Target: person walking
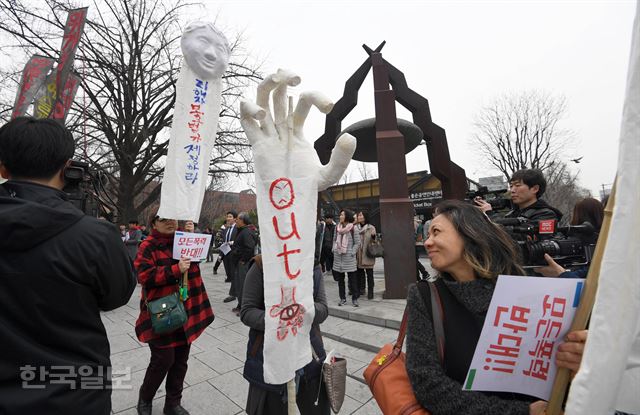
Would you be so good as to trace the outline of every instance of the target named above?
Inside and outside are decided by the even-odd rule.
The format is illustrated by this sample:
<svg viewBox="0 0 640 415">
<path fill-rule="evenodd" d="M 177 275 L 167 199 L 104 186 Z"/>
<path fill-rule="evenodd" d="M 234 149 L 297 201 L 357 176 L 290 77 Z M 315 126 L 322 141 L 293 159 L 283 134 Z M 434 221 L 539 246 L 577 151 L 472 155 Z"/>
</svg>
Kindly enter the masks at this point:
<svg viewBox="0 0 640 415">
<path fill-rule="evenodd" d="M 151 356 L 139 394 L 137 409 L 139 415 L 150 415 L 152 411 L 152 401 L 158 389 L 166 376 L 166 394 L 164 408 L 164 415 L 189 415 L 181 405 L 181 401 L 184 379 L 186 375 L 190 346 L 213 321 L 214 316 L 200 272 L 199 264 L 184 258 L 178 261 L 172 258 L 172 251 L 174 236 L 179 224 L 175 219 L 160 218 L 154 214 L 149 221 L 152 227 L 152 234 L 141 243 L 134 265 L 138 273 L 138 281 L 142 286 L 140 305 L 140 314 L 136 322 L 135 330 L 137 337 L 141 342 L 148 343 L 151 351 Z M 188 297 L 183 303 L 188 318 L 185 325 L 172 332 L 157 335 L 153 330 L 147 306 L 148 301 L 161 298 L 176 292 L 185 272 L 188 272 Z"/>
<path fill-rule="evenodd" d="M 359 290 L 357 276 L 357 268 L 356 253 L 360 245 L 360 237 L 354 228 L 354 212 L 345 209 L 340 212 L 340 221 L 335 230 L 333 240 L 333 252 L 334 256 L 333 269 L 333 279 L 338 282 L 340 300 L 339 306 L 346 305 L 345 280 L 345 272 L 347 275 L 349 288 L 352 299 L 352 306 L 358 307 Z"/>
<path fill-rule="evenodd" d="M 369 256 L 367 249 L 369 245 L 376 237 L 376 228 L 370 222 L 368 212 L 361 211 L 357 213 L 357 219 L 356 230 L 360 237 L 361 243 L 358 248 L 356 256 L 357 260 L 357 267 L 359 294 L 361 296 L 365 295 L 365 290 L 368 285 L 367 296 L 368 299 L 373 299 L 373 290 L 374 286 L 373 269 L 377 258 Z"/>
<path fill-rule="evenodd" d="M 213 271 L 214 275 L 217 275 L 217 271 L 223 261 L 224 255 L 219 249 L 223 242 L 226 234 L 226 227 L 223 223 L 220 228 L 216 233 L 212 242 L 212 247 L 215 244 L 218 250 L 218 255 L 214 264 Z"/>
</svg>

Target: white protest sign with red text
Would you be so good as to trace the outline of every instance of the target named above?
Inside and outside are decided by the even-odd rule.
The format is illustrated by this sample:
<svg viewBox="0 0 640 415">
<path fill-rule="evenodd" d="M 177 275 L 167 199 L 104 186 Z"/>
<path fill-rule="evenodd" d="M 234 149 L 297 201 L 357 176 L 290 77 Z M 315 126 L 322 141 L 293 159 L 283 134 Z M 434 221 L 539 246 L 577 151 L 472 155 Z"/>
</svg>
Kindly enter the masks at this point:
<svg viewBox="0 0 640 415">
<path fill-rule="evenodd" d="M 463 389 L 469 390 L 509 392 L 526 394 L 545 400 L 549 398 L 556 372 L 555 357 L 558 345 L 562 342 L 569 329 L 579 302 L 584 280 L 580 279 L 509 276 L 500 275 L 498 280 L 484 324 Z"/>
<path fill-rule="evenodd" d="M 173 259 L 189 258 L 193 261 L 201 261 L 206 259 L 208 251 L 212 238 L 212 234 L 205 234 L 191 233 L 176 231 L 174 236 L 173 255 Z"/>
</svg>

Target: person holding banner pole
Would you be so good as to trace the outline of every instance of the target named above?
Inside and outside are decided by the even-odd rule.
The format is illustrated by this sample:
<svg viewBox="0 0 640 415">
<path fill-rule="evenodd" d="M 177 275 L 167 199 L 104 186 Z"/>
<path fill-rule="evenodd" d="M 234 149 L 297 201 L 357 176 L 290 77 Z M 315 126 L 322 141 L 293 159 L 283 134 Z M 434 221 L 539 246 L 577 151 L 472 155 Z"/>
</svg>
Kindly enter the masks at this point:
<svg viewBox="0 0 640 415">
<path fill-rule="evenodd" d="M 503 392 L 495 393 L 461 390 L 463 385 L 478 341 L 491 300 L 498 275 L 523 275 L 519 251 L 505 231 L 472 205 L 459 201 L 450 200 L 440 203 L 436 208 L 436 215 L 431 223 L 425 245 L 433 267 L 439 273 L 435 285 L 439 295 L 444 324 L 444 352 L 441 357 L 438 350 L 432 317 L 431 297 L 424 298 L 418 287 L 414 285 L 409 288 L 407 302 L 409 315 L 406 342 L 406 368 L 415 395 L 419 403 L 434 414 L 486 413 L 491 414 L 542 414 L 546 403 L 529 396 Z M 559 347 L 557 362 L 558 366 L 576 369 L 581 358 L 586 332 L 571 332 Z"/>
<path fill-rule="evenodd" d="M 181 406 L 183 385 L 187 370 L 187 364 L 191 343 L 197 339 L 207 326 L 213 322 L 214 316 L 200 272 L 199 265 L 185 258 L 178 261 L 173 259 L 172 251 L 175 232 L 179 226 L 177 220 L 162 218 L 153 213 L 149 221 L 152 227 L 152 233 L 141 244 L 134 264 L 138 273 L 138 281 L 142 286 L 140 305 L 140 314 L 135 327 L 136 334 L 139 340 L 149 344 L 151 356 L 139 394 L 137 409 L 139 414 L 147 415 L 151 414 L 153 398 L 166 376 L 166 395 L 164 409 L 164 415 L 184 415 L 189 413 Z M 188 318 L 185 325 L 172 332 L 157 335 L 153 330 L 149 313 L 147 309 L 147 302 L 177 292 L 179 285 L 186 273 L 188 284 L 188 297 L 183 304 Z"/>
</svg>

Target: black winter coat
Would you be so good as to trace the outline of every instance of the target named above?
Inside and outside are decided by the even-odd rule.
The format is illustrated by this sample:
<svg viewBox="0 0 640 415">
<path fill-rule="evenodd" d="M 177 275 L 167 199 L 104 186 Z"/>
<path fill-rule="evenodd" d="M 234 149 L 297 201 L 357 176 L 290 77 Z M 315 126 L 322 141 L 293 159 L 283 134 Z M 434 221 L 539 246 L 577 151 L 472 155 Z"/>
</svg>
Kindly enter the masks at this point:
<svg viewBox="0 0 640 415">
<path fill-rule="evenodd" d="M 26 182 L 10 181 L 0 186 L 0 331 L 2 335 L 0 361 L 0 414 L 109 414 L 111 390 L 106 386 L 100 389 L 81 388 L 81 382 L 97 378 L 100 369 L 105 375 L 110 365 L 110 349 L 105 329 L 100 317 L 100 310 L 112 310 L 128 302 L 136 283 L 133 268 L 116 227 L 110 223 L 86 216 L 66 200 L 66 194 L 50 187 Z M 34 378 L 27 386 L 43 385 L 42 390 L 22 386 L 23 380 L 32 374 Z M 79 366 L 89 366 L 92 372 L 88 377 L 79 377 Z M 76 386 L 74 391 L 68 383 L 50 383 L 62 374 L 66 380 Z M 33 366 L 33 373 L 26 373 L 20 367 Z M 52 367 L 65 366 L 65 370 Z"/>
</svg>

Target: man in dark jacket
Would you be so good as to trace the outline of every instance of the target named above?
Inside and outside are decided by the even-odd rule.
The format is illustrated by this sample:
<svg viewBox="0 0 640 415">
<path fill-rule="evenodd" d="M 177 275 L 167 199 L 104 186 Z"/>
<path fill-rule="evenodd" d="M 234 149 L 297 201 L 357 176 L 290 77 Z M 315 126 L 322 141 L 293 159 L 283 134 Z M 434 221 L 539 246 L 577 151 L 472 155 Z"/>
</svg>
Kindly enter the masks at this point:
<svg viewBox="0 0 640 415">
<path fill-rule="evenodd" d="M 248 271 L 249 261 L 255 256 L 255 249 L 257 242 L 257 234 L 251 226 L 251 220 L 248 212 L 242 212 L 237 215 L 236 223 L 238 231 L 233 247 L 230 253 L 230 260 L 235 271 L 235 288 L 238 301 L 238 306 L 231 310 L 239 316 L 242 303 L 242 295 L 246 274 Z"/>
<path fill-rule="evenodd" d="M 0 128 L 0 175 L 10 180 L 0 186 L 0 318 L 2 342 L 0 364 L 0 414 L 109 414 L 111 409 L 110 370 L 110 349 L 106 333 L 99 314 L 100 310 L 112 310 L 125 304 L 130 298 L 136 282 L 132 266 L 117 230 L 113 224 L 86 216 L 69 202 L 61 190 L 64 186 L 64 172 L 74 152 L 74 141 L 68 130 L 52 120 L 38 120 L 28 117 L 19 117 Z"/>
<path fill-rule="evenodd" d="M 333 253 L 332 248 L 333 238 L 336 226 L 334 219 L 334 215 L 330 213 L 326 213 L 324 218 L 324 222 L 320 223 L 323 229 L 321 256 L 320 260 L 322 271 L 331 273 L 333 265 Z"/>
<path fill-rule="evenodd" d="M 539 169 L 523 169 L 515 172 L 510 179 L 509 183 L 511 198 L 514 208 L 503 217 L 508 218 L 523 218 L 531 221 L 535 221 L 545 219 L 554 219 L 558 221 L 562 218 L 562 213 L 555 208 L 548 205 L 545 201 L 540 199 L 546 190 L 546 181 L 542 173 Z M 475 202 L 481 207 L 492 219 L 495 215 L 490 204 L 480 198 L 476 198 Z"/>
<path fill-rule="evenodd" d="M 230 282 L 231 284 L 227 297 L 222 301 L 226 303 L 236 300 L 235 273 L 234 265 L 230 255 L 225 255 L 221 253 L 226 275 L 226 282 Z M 226 213 L 226 227 L 224 233 L 223 244 L 229 244 L 232 248 L 238 233 L 238 228 L 236 224 L 237 213 L 234 211 L 230 211 Z"/>
</svg>

